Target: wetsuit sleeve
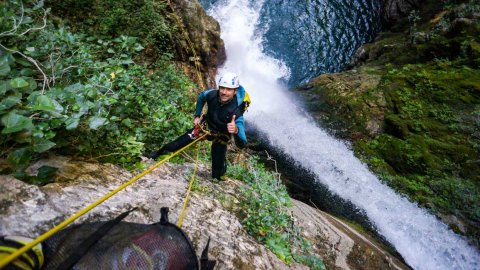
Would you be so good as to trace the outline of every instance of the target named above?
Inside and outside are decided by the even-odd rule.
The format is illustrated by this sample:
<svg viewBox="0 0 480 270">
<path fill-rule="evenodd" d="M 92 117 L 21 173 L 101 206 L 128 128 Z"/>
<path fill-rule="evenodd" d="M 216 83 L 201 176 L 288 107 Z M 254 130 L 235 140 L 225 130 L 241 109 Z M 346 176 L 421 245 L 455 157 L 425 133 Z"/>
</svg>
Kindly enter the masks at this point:
<svg viewBox="0 0 480 270">
<path fill-rule="evenodd" d="M 245 131 L 244 123 L 244 119 L 243 115 L 235 119 L 235 123 L 238 129 L 238 133 L 234 136 L 235 140 L 235 144 L 240 148 L 244 148 L 245 147 L 247 143 L 247 139 Z"/>
<path fill-rule="evenodd" d="M 201 115 L 203 107 L 207 98 L 208 93 L 212 92 L 210 91 L 216 91 L 213 89 L 208 89 L 210 90 L 206 90 L 200 93 L 197 99 L 196 107 L 194 116 L 196 117 Z"/>
</svg>

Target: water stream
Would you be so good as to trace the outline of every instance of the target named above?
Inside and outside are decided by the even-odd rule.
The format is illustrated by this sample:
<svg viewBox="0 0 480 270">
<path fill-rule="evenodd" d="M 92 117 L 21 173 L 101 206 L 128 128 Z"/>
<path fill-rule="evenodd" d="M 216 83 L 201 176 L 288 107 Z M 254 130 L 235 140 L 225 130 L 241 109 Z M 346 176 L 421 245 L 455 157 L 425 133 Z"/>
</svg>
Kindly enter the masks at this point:
<svg viewBox="0 0 480 270">
<path fill-rule="evenodd" d="M 309 117 L 294 101 L 295 100 L 286 89 L 293 75 L 296 83 L 310 78 L 320 71 L 337 71 L 347 62 L 352 50 L 347 35 L 346 40 L 331 37 L 326 33 L 315 38 L 332 39 L 328 42 L 318 42 L 332 46 L 340 42 L 346 56 L 335 61 L 324 61 L 337 67 L 308 69 L 311 62 L 299 57 L 281 57 L 281 53 L 272 53 L 273 45 L 266 49 L 265 37 L 269 35 L 269 27 L 281 27 L 271 21 L 267 24 L 262 16 L 267 13 L 265 5 L 288 5 L 280 1 L 219 0 L 202 2 L 209 14 L 216 18 L 220 23 L 227 52 L 227 61 L 223 69 L 233 71 L 239 74 L 241 83 L 251 95 L 252 104 L 246 116 L 247 125 L 253 126 L 263 134 L 270 144 L 293 159 L 299 165 L 311 172 L 319 183 L 327 187 L 329 191 L 350 202 L 363 211 L 380 235 L 393 245 L 409 265 L 416 269 L 480 269 L 480 253 L 431 214 L 410 202 L 377 179 L 353 154 L 346 144 L 330 136 Z M 291 1 L 291 5 L 307 2 L 311 4 L 321 13 L 322 9 L 335 10 L 333 3 L 352 1 L 306 1 Z M 291 63 L 292 59 L 297 59 L 296 65 L 304 65 L 308 72 L 295 70 L 295 74 L 302 74 L 295 78 Z M 376 5 L 359 4 L 353 6 L 375 9 Z M 364 42 L 366 37 L 356 38 L 350 42 Z M 292 39 L 288 35 L 288 30 L 276 29 L 285 33 L 285 39 Z M 372 1 L 353 1 L 356 3 L 368 3 Z M 291 18 L 304 18 L 299 14 Z M 369 19 L 364 18 L 363 23 L 368 23 Z M 316 58 L 309 56 L 312 61 Z"/>
</svg>

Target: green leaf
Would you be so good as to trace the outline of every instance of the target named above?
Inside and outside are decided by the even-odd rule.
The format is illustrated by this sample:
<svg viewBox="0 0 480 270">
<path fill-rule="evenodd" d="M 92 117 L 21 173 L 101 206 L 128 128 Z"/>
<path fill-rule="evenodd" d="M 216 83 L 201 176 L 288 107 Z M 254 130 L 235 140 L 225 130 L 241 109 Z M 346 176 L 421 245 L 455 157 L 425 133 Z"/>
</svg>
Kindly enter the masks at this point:
<svg viewBox="0 0 480 270">
<path fill-rule="evenodd" d="M 89 101 L 85 102 L 81 101 L 77 101 L 76 106 L 74 106 L 74 111 L 78 111 L 78 112 L 73 114 L 75 118 L 79 118 L 85 114 L 88 113 L 89 109 Z"/>
<path fill-rule="evenodd" d="M 57 101 L 55 99 L 51 99 L 52 103 L 53 102 L 55 109 L 56 112 L 60 113 L 64 111 L 64 109 L 62 105 Z"/>
<path fill-rule="evenodd" d="M 41 166 L 38 170 L 37 177 L 40 179 L 47 180 L 45 179 L 52 178 L 52 177 L 58 170 L 58 168 L 44 165 L 45 166 Z"/>
<path fill-rule="evenodd" d="M 44 1 L 38 1 L 37 3 L 33 8 L 33 10 L 37 10 L 43 7 L 44 5 Z"/>
<path fill-rule="evenodd" d="M 94 116 L 89 119 L 89 125 L 90 129 L 94 129 L 95 130 L 102 126 L 106 123 L 107 119 L 102 117 Z"/>
<path fill-rule="evenodd" d="M 7 81 L 0 81 L 0 95 L 4 95 L 7 91 L 11 89 L 11 87 Z"/>
<path fill-rule="evenodd" d="M 99 91 L 96 89 L 92 88 L 88 90 L 86 94 L 87 94 L 87 96 L 93 99 L 94 99 L 99 95 Z"/>
<path fill-rule="evenodd" d="M 42 95 L 40 91 L 35 91 L 31 93 L 27 98 L 28 102 L 33 105 L 34 104 L 35 104 L 37 98 Z"/>
<path fill-rule="evenodd" d="M 77 92 L 84 89 L 84 86 L 80 83 L 77 83 L 70 85 L 66 87 L 65 87 L 64 91 L 71 92 Z"/>
<path fill-rule="evenodd" d="M 126 60 L 122 60 L 121 63 L 126 65 L 130 64 L 134 64 L 134 61 L 131 59 L 124 59 Z"/>
<path fill-rule="evenodd" d="M 38 153 L 41 153 L 46 151 L 56 145 L 54 142 L 44 139 L 35 139 L 34 142 L 33 146 L 33 150 Z"/>
<path fill-rule="evenodd" d="M 14 112 L 9 112 L 7 115 L 3 116 L 1 120 L 3 124 L 6 127 L 2 130 L 1 134 L 7 134 L 17 132 L 25 129 L 29 131 L 31 131 L 34 127 L 31 119 L 27 117 L 17 114 Z"/>
<path fill-rule="evenodd" d="M 31 158 L 31 151 L 27 148 L 21 148 L 12 152 L 8 155 L 7 160 L 10 164 L 18 166 L 19 165 L 24 165 L 28 164 Z"/>
<path fill-rule="evenodd" d="M 33 131 L 32 136 L 35 137 L 39 138 L 43 138 L 45 134 L 44 133 L 42 130 L 37 129 Z"/>
<path fill-rule="evenodd" d="M 25 16 L 22 21 L 22 24 L 30 24 L 34 21 L 32 17 L 26 16 Z"/>
<path fill-rule="evenodd" d="M 28 180 L 30 176 L 23 170 L 17 170 L 11 174 L 14 177 L 19 180 L 24 181 L 28 181 Z M 26 163 L 25 165 L 27 165 Z"/>
<path fill-rule="evenodd" d="M 134 50 L 138 52 L 144 49 L 145 48 L 141 45 L 137 43 L 134 49 Z"/>
<path fill-rule="evenodd" d="M 73 118 L 69 118 L 65 121 L 66 129 L 68 130 L 72 130 L 77 128 L 79 124 L 79 120 L 81 119 L 77 118 L 71 117 Z"/>
<path fill-rule="evenodd" d="M 0 54 L 0 65 L 4 65 L 2 64 L 7 63 L 10 61 L 11 61 L 12 57 L 11 54 L 4 54 L 3 52 L 1 56 Z"/>
<path fill-rule="evenodd" d="M 7 61 L 4 61 L 4 62 L 0 64 L 0 76 L 4 76 L 8 75 L 8 74 L 11 70 L 9 65 Z"/>
<path fill-rule="evenodd" d="M 45 133 L 45 139 L 53 139 L 51 138 L 55 137 L 56 134 L 57 133 L 51 130 Z"/>
<path fill-rule="evenodd" d="M 10 86 L 14 88 L 21 88 L 26 87 L 30 84 L 27 81 L 22 78 L 19 77 L 11 80 L 10 81 Z"/>
<path fill-rule="evenodd" d="M 2 111 L 10 108 L 14 106 L 19 103 L 20 103 L 21 99 L 21 95 L 16 95 L 18 96 L 9 96 L 4 99 L 0 102 L 0 111 Z"/>
<path fill-rule="evenodd" d="M 131 128 L 132 127 L 132 123 L 131 119 L 127 118 L 125 119 L 123 119 L 121 123 L 126 126 Z"/>
<path fill-rule="evenodd" d="M 33 65 L 30 62 L 22 58 L 19 58 L 15 60 L 15 61 L 25 67 L 30 67 Z"/>
<path fill-rule="evenodd" d="M 32 76 L 34 74 L 34 70 L 30 68 L 24 68 L 20 70 L 20 75 L 25 76 Z"/>
<path fill-rule="evenodd" d="M 32 108 L 35 110 L 45 111 L 49 113 L 54 117 L 62 117 L 62 113 L 64 109 L 56 100 L 49 97 L 45 95 L 40 94 L 40 92 L 36 91 L 31 94 L 28 98 L 28 99 L 32 105 Z"/>
<path fill-rule="evenodd" d="M 55 111 L 55 105 L 52 100 L 48 97 L 44 95 L 39 95 L 41 96 L 38 96 L 33 107 L 34 110 L 53 111 Z"/>
<path fill-rule="evenodd" d="M 37 87 L 37 83 L 33 78 L 29 77 L 27 79 L 28 84 L 29 82 L 29 87 L 25 89 L 21 89 L 24 91 L 22 92 L 26 92 L 30 93 L 34 91 Z"/>
</svg>

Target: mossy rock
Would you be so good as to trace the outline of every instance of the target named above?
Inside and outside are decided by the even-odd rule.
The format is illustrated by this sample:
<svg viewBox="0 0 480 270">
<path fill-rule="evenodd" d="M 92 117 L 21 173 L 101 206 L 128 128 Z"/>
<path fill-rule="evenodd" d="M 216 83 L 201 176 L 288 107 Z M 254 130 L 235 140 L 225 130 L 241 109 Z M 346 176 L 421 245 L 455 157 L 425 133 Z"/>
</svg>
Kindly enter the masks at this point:
<svg viewBox="0 0 480 270">
<path fill-rule="evenodd" d="M 398 138 L 403 139 L 407 138 L 410 132 L 408 128 L 408 124 L 400 118 L 400 116 L 396 114 L 390 114 L 385 117 L 385 132 L 394 136 Z"/>
<path fill-rule="evenodd" d="M 450 23 L 450 25 L 448 29 L 443 35 L 448 38 L 451 39 L 458 37 L 464 38 L 465 37 L 477 37 L 477 39 L 480 35 L 480 25 L 477 20 L 468 18 L 455 18 Z"/>
<path fill-rule="evenodd" d="M 344 138 L 353 138 L 358 139 L 365 136 L 370 137 L 376 135 L 379 131 L 381 126 L 380 123 L 383 119 L 383 110 L 385 103 L 382 91 L 377 87 L 380 80 L 380 76 L 377 68 L 372 67 L 358 71 L 355 70 L 341 74 L 330 74 L 318 77 L 310 83 L 298 88 L 297 92 L 301 94 L 303 101 L 314 117 L 326 127 L 336 131 L 335 134 Z"/>
</svg>

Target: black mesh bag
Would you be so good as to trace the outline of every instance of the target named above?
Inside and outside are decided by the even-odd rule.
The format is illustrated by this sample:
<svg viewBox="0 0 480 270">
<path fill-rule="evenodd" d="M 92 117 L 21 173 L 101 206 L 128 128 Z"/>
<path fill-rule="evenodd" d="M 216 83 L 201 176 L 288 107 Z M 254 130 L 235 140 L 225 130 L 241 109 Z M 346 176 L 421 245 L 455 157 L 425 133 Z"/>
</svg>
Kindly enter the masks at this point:
<svg viewBox="0 0 480 270">
<path fill-rule="evenodd" d="M 124 269 L 180 270 L 187 269 L 213 269 L 215 262 L 208 260 L 208 243 L 202 254 L 201 268 L 192 244 L 184 232 L 178 227 L 168 221 L 168 208 L 162 208 L 161 222 L 149 225 L 125 222 L 121 221 L 130 211 L 122 214 L 112 221 L 89 223 L 73 226 L 59 232 L 44 243 L 45 261 L 44 269 Z"/>
</svg>

